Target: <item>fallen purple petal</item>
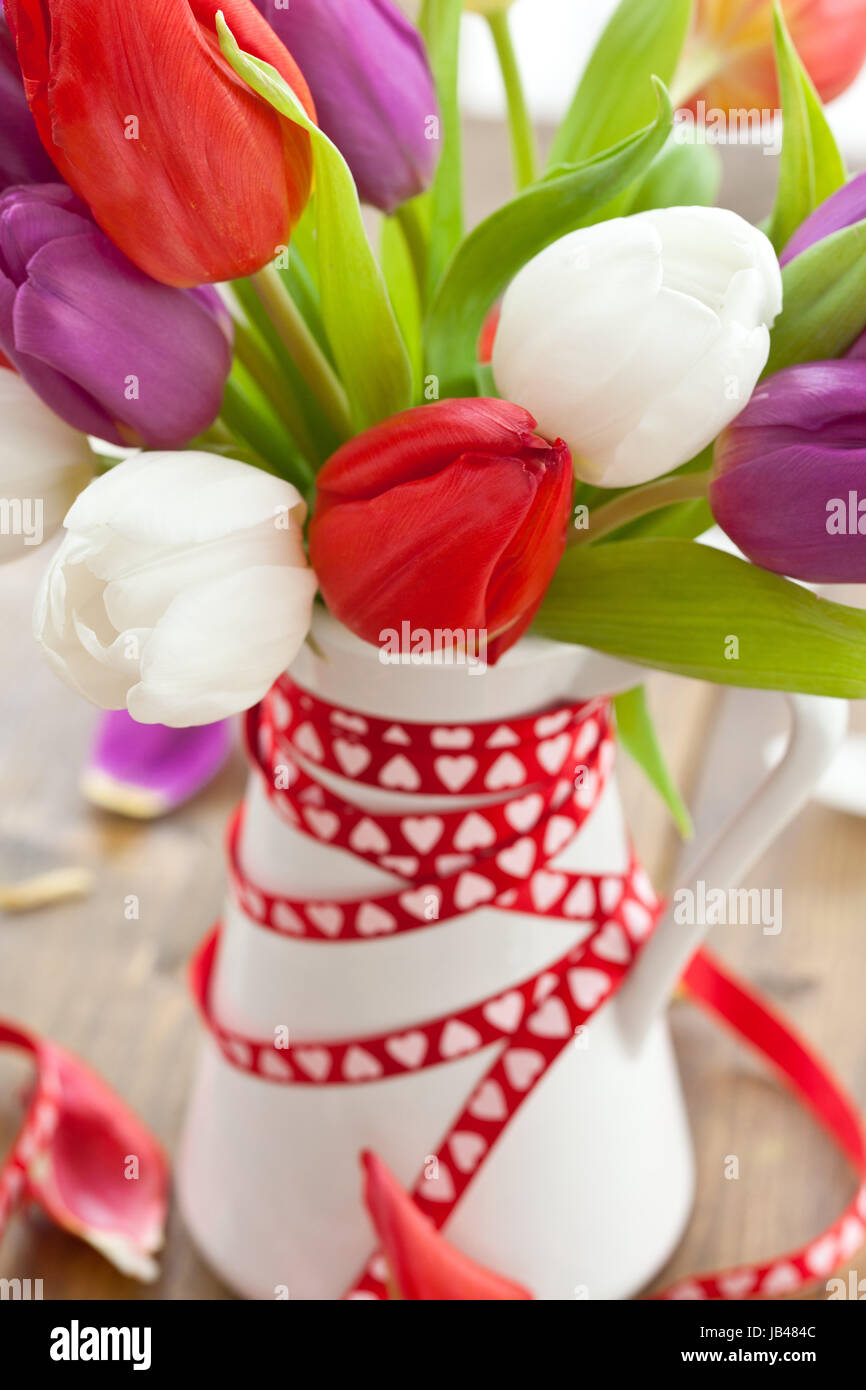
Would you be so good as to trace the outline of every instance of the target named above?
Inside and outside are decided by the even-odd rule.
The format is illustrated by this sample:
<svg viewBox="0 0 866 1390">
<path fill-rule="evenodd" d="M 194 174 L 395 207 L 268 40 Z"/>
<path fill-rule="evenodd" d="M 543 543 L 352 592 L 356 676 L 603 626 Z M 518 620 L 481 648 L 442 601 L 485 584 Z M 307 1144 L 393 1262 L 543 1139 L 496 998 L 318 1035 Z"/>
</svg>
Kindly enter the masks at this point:
<svg viewBox="0 0 866 1390">
<path fill-rule="evenodd" d="M 109 712 L 103 716 L 89 762 L 82 776 L 82 792 L 93 803 L 105 809 L 136 819 L 149 819 L 164 815 L 192 798 L 212 780 L 225 764 L 233 746 L 232 721 L 226 720 L 200 726 L 176 729 L 157 724 L 136 723 L 125 710 Z"/>
</svg>

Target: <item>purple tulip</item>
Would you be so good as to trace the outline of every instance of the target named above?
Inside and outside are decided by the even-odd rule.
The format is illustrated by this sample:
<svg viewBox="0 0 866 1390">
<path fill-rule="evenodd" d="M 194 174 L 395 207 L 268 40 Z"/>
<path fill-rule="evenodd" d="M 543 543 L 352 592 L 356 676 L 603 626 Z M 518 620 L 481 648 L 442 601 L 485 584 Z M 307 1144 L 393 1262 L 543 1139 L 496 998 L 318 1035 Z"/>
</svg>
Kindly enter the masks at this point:
<svg viewBox="0 0 866 1390">
<path fill-rule="evenodd" d="M 89 800 L 100 807 L 137 819 L 147 819 L 161 816 L 192 798 L 210 782 L 224 765 L 233 747 L 232 721 L 226 720 L 201 726 L 180 729 L 136 723 L 124 709 L 105 714 L 101 720 L 89 762 L 82 776 L 82 791 Z"/>
<path fill-rule="evenodd" d="M 829 236 L 866 218 L 866 173 L 862 173 L 845 184 L 816 208 L 814 212 L 803 222 L 786 245 L 780 256 L 780 264 L 784 266 L 815 244 Z M 863 330 L 844 356 L 861 359 L 866 358 L 866 330 Z"/>
<path fill-rule="evenodd" d="M 750 560 L 766 569 L 812 583 L 866 582 L 866 361 L 846 359 L 796 365 L 783 370 L 759 384 L 745 409 L 716 441 L 709 501 L 715 520 Z"/>
<path fill-rule="evenodd" d="M 24 94 L 23 81 L 14 43 L 4 17 L 0 1 L 0 193 L 11 185 L 47 181 L 59 177 L 40 140 Z"/>
<path fill-rule="evenodd" d="M 257 6 L 299 65 L 311 90 L 320 127 L 340 150 L 351 169 L 361 200 L 389 213 L 430 185 L 439 152 L 437 102 L 424 44 L 417 31 L 390 0 L 292 0 L 281 5 L 278 0 L 255 0 Z"/>
<path fill-rule="evenodd" d="M 0 349 L 34 390 L 71 426 L 113 443 L 168 449 L 180 447 L 209 427 L 218 414 L 232 358 L 232 323 L 216 291 L 209 287 L 181 290 L 157 283 L 130 262 L 95 224 L 86 208 L 63 183 L 10 188 L 0 196 Z"/>
<path fill-rule="evenodd" d="M 846 183 L 822 203 L 815 210 L 800 226 L 786 245 L 779 259 L 783 266 L 813 245 L 832 234 L 866 218 L 866 172 Z"/>
</svg>

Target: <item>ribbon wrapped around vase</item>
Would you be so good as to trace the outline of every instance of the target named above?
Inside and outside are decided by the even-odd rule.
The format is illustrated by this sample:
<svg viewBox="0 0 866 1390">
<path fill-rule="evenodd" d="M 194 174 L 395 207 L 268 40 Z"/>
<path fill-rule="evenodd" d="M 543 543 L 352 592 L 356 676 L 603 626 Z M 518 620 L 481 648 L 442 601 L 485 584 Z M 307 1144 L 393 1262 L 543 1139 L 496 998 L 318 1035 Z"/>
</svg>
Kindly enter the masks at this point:
<svg viewBox="0 0 866 1390">
<path fill-rule="evenodd" d="M 407 885 L 385 896 L 321 901 L 272 895 L 246 877 L 238 852 L 242 807 L 229 828 L 229 858 L 233 891 L 243 912 L 264 930 L 325 945 L 431 930 L 482 905 L 558 919 L 579 930 L 578 942 L 547 968 L 461 1010 L 376 1035 L 311 1041 L 247 1037 L 216 1016 L 209 987 L 219 943 L 219 928 L 209 935 L 193 958 L 190 981 L 203 1017 L 227 1062 L 266 1084 L 309 1087 L 376 1085 L 498 1045 L 493 1062 L 455 1117 L 413 1189 L 413 1200 L 438 1229 L 444 1226 L 518 1110 L 564 1051 L 619 989 L 663 914 L 663 908 L 634 853 L 624 874 L 568 873 L 553 863 L 596 808 L 615 759 L 610 706 L 605 700 L 563 704 L 522 718 L 461 725 L 384 720 L 329 704 L 284 675 L 247 719 L 248 752 L 278 812 L 293 828 L 399 876 Z M 862 1243 L 866 1232 L 866 1150 L 859 1113 L 824 1067 L 769 1008 L 701 950 L 683 979 L 688 992 L 760 1051 L 802 1097 L 854 1165 L 862 1186 L 832 1228 L 802 1250 L 753 1266 L 682 1281 L 659 1296 L 667 1298 L 738 1298 L 791 1292 L 823 1276 Z M 383 814 L 353 805 L 329 786 L 329 776 L 349 777 L 366 787 L 455 798 L 456 809 L 436 814 Z M 376 1250 L 345 1295 L 355 1299 L 387 1298 L 387 1267 Z M 485 798 L 470 809 L 456 800 L 469 794 Z"/>
</svg>

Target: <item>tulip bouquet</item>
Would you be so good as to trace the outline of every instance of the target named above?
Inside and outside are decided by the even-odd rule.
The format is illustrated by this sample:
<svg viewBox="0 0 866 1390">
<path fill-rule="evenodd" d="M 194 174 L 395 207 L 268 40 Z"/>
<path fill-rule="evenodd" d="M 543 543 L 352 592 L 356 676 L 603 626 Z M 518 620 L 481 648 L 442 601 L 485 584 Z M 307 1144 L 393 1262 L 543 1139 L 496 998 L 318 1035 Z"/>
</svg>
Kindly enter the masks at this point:
<svg viewBox="0 0 866 1390">
<path fill-rule="evenodd" d="M 64 527 L 35 601 L 36 637 L 55 671 L 111 716 L 90 773 L 97 800 L 119 779 L 136 815 L 185 799 L 227 755 L 226 718 L 265 701 L 254 754 L 263 769 L 296 713 L 280 678 L 309 640 L 316 603 L 387 660 L 435 660 L 448 641 L 485 664 L 519 665 L 514 646 L 528 632 L 711 682 L 854 697 L 866 696 L 866 613 L 817 595 L 811 586 L 866 578 L 866 176 L 850 181 L 820 104 L 851 81 L 866 54 L 866 0 L 622 0 L 599 41 L 542 167 L 513 48 L 507 0 L 423 0 L 416 29 L 391 0 L 4 0 L 0 28 L 0 480 L 0 558 L 7 559 Z M 375 818 L 318 787 L 288 810 L 324 846 L 333 839 L 404 886 L 376 900 L 276 898 L 245 879 L 233 829 L 234 927 L 335 941 L 416 930 L 434 921 L 448 891 L 447 920 L 486 902 L 548 916 L 570 880 L 534 864 L 542 836 L 546 864 L 583 822 L 599 793 L 560 772 L 575 734 L 562 726 L 582 704 L 491 728 L 486 789 L 515 788 L 531 769 L 550 794 L 545 825 L 534 793 L 497 804 L 504 841 L 482 816 L 465 816 L 474 837 L 431 859 L 445 820 L 402 813 L 400 856 Z M 358 1084 L 467 1052 L 486 1026 L 509 1038 L 534 988 L 547 1056 L 518 1047 L 516 1061 L 546 1066 L 622 977 L 632 946 L 650 930 L 659 904 L 635 866 L 612 882 L 623 919 L 599 924 L 598 968 L 546 973 L 421 1031 L 292 1048 L 232 1035 L 207 1008 L 217 932 L 193 961 L 199 1001 L 223 1060 L 272 1083 Z M 464 7 L 481 13 L 499 57 L 507 101 L 515 193 L 474 228 L 464 226 L 457 48 Z M 439 1243 L 379 1158 L 365 1160 L 367 1203 L 404 1296 L 527 1297 Z M 773 211 L 760 229 L 716 206 L 717 153 L 683 117 L 711 100 L 726 120 L 736 99 L 756 109 L 781 104 L 784 135 Z M 293 735 L 298 785 L 310 793 L 302 759 L 326 761 L 321 732 L 348 777 L 375 761 L 383 788 L 417 792 L 422 777 L 391 741 L 412 743 L 404 728 L 323 703 Z M 640 690 L 615 698 L 619 733 L 683 826 L 688 819 L 664 766 Z M 485 769 L 464 750 L 472 728 L 421 725 L 431 765 L 456 797 Z M 599 765 L 613 749 L 603 724 L 586 717 Z M 566 901 L 586 917 L 588 883 L 573 878 Z M 699 542 L 715 520 L 739 554 Z M 464 1176 L 479 1159 L 478 1133 L 463 1133 Z M 369 745 L 334 735 L 335 713 L 349 732 L 377 730 Z M 523 1097 L 538 1073 L 509 1081 Z"/>
<path fill-rule="evenodd" d="M 527 629 L 710 681 L 853 696 L 866 694 L 866 618 L 793 582 L 866 581 L 866 501 L 857 492 L 864 453 L 866 186 L 848 177 L 820 104 L 851 80 L 866 51 L 866 4 L 851 0 L 829 26 L 820 0 L 779 6 L 680 0 L 623 0 L 603 34 L 541 169 L 503 0 L 478 0 L 502 63 L 517 192 L 468 233 L 463 220 L 457 78 L 461 0 L 424 0 L 417 30 L 389 0 L 140 0 L 7 0 L 0 36 L 0 324 L 5 556 L 66 524 L 36 602 L 36 635 L 54 669 L 86 698 L 146 725 L 205 726 L 256 703 L 306 640 L 317 590 L 332 613 L 366 642 L 382 644 L 386 633 L 483 633 L 488 661 L 497 662 Z M 668 84 L 681 111 L 702 95 L 721 103 L 782 101 L 784 136 L 775 206 L 763 229 L 715 206 L 716 152 L 698 138 L 681 139 Z M 630 743 L 668 796 L 644 711 L 631 705 Z M 715 518 L 747 559 L 696 543 Z M 381 213 L 375 250 L 362 202 Z"/>
</svg>

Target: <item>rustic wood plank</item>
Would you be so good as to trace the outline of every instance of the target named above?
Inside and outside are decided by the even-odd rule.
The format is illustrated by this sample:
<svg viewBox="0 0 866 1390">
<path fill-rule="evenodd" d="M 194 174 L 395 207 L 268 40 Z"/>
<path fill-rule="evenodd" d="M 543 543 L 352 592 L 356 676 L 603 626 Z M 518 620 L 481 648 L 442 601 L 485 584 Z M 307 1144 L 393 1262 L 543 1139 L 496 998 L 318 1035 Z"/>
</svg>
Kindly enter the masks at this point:
<svg viewBox="0 0 866 1390">
<path fill-rule="evenodd" d="M 88 898 L 22 914 L 0 916 L 0 1013 L 51 1037 L 86 1058 L 122 1094 L 170 1148 L 177 1142 L 197 1039 L 197 1025 L 185 991 L 185 964 L 194 944 L 218 912 L 223 892 L 222 841 L 225 819 L 244 786 L 244 766 L 239 752 L 208 791 L 190 807 L 160 823 L 138 826 L 90 808 L 78 794 L 78 776 L 97 714 L 65 689 L 45 666 L 29 635 L 29 606 L 45 558 L 35 556 L 0 571 L 0 645 L 5 655 L 0 710 L 0 877 L 11 877 L 60 864 L 84 864 L 94 871 L 94 890 Z M 145 1288 L 119 1275 L 94 1251 L 47 1226 L 41 1217 L 18 1216 L 0 1249 L 0 1276 L 43 1278 L 46 1298 L 217 1298 L 229 1296 L 199 1259 L 175 1215 L 171 1220 L 160 1283 Z M 0 1068 L 0 1146 L 11 1140 L 19 1113 L 12 1087 L 26 1069 L 1 1055 Z M 130 893 L 140 898 L 139 921 L 126 920 L 123 904 Z"/>
</svg>

